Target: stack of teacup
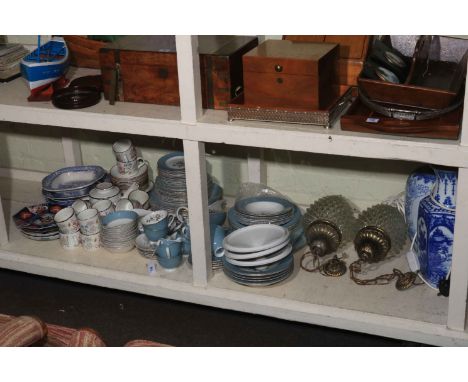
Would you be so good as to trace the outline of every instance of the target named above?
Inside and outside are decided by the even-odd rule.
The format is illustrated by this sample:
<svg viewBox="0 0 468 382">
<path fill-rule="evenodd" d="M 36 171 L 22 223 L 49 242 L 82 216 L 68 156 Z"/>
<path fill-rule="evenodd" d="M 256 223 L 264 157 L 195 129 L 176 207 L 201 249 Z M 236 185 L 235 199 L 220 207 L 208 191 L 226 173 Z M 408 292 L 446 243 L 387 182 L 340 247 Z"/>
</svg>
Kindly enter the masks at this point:
<svg viewBox="0 0 468 382">
<path fill-rule="evenodd" d="M 101 232 L 101 224 L 99 211 L 95 208 L 88 208 L 78 213 L 77 217 L 80 225 L 81 239 L 82 244 L 84 249 L 88 251 L 93 251 L 98 249 L 101 245 L 101 240 L 100 236 Z"/>
<path fill-rule="evenodd" d="M 59 228 L 60 236 L 60 243 L 64 249 L 73 249 L 82 245 L 85 250 L 90 251 L 97 250 L 100 246 L 100 236 L 101 226 L 98 211 L 90 206 L 88 201 L 80 199 L 74 202 L 72 206 L 63 209 L 56 214 L 54 219 Z"/>
<path fill-rule="evenodd" d="M 81 242 L 80 225 L 77 217 L 73 208 L 71 207 L 67 207 L 62 209 L 54 216 L 54 220 L 58 227 L 59 231 L 59 235 L 60 243 L 64 249 L 69 250 L 74 249 L 80 246 Z"/>
<path fill-rule="evenodd" d="M 113 166 L 110 171 L 111 179 L 112 183 L 120 188 L 120 190 L 127 190 L 134 183 L 138 184 L 140 190 L 145 190 L 148 186 L 148 162 L 137 156 L 136 148 L 135 147 L 130 139 L 122 139 L 115 142 L 112 147 L 116 160 L 116 165 Z"/>
</svg>

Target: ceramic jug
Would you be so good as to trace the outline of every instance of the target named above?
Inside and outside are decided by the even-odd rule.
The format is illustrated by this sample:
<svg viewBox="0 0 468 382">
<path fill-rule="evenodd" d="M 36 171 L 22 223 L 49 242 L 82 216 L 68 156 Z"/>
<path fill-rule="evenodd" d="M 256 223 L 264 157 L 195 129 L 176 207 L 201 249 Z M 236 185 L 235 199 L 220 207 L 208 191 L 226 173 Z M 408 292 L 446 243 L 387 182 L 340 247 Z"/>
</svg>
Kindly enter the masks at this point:
<svg viewBox="0 0 468 382">
<path fill-rule="evenodd" d="M 434 167 L 436 178 L 436 182 L 430 195 L 422 199 L 419 205 L 417 227 L 417 237 L 415 245 L 420 265 L 420 270 L 423 277 L 432 287 L 437 288 L 440 281 L 446 278 L 450 271 L 451 265 L 454 230 L 457 180 L 457 170 L 444 167 Z"/>
<path fill-rule="evenodd" d="M 436 177 L 433 170 L 428 165 L 417 169 L 411 174 L 409 176 L 406 183 L 405 196 L 405 217 L 408 229 L 408 236 L 410 240 L 412 240 L 417 231 L 417 224 L 419 205 L 421 200 L 430 194 L 436 181 Z"/>
</svg>

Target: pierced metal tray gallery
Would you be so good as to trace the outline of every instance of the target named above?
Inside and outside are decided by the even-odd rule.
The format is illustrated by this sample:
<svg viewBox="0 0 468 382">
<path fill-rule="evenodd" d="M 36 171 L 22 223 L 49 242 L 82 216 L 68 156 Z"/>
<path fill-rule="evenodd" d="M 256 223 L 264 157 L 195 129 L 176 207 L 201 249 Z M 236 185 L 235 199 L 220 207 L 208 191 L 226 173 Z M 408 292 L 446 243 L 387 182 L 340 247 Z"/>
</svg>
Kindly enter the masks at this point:
<svg viewBox="0 0 468 382">
<path fill-rule="evenodd" d="M 229 121 L 238 120 L 246 120 L 270 122 L 279 122 L 322 126 L 329 129 L 333 124 L 346 110 L 350 106 L 354 99 L 355 95 L 352 88 L 350 88 L 326 109 L 322 110 L 313 110 L 286 108 L 268 108 L 252 105 L 245 104 L 243 94 L 238 96 L 232 100 L 227 109 Z"/>
</svg>

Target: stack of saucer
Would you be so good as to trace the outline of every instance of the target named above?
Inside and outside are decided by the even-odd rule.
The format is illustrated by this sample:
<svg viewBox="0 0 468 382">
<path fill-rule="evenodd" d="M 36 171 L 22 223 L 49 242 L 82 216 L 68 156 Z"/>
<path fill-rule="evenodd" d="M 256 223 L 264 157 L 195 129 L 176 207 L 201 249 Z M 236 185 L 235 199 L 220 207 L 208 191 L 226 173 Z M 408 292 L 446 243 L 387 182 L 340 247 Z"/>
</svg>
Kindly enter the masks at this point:
<svg viewBox="0 0 468 382">
<path fill-rule="evenodd" d="M 78 199 L 88 197 L 90 190 L 94 188 L 96 184 L 104 181 L 107 174 L 105 170 L 99 166 L 75 166 L 60 169 L 51 173 L 42 180 L 42 192 L 48 204 L 64 207 L 70 206 Z"/>
<path fill-rule="evenodd" d="M 171 213 L 175 213 L 179 207 L 185 207 L 188 205 L 187 200 L 187 193 L 184 154 L 183 152 L 175 152 L 166 155 L 159 159 L 157 163 L 158 175 L 155 179 L 155 186 L 150 195 L 150 204 L 153 209 L 164 209 Z M 207 180 L 207 184 L 210 204 L 222 198 L 222 188 L 213 182 L 212 178 L 208 173 Z"/>
<path fill-rule="evenodd" d="M 157 248 L 157 242 L 151 242 L 143 232 L 142 234 L 141 234 L 137 237 L 135 241 L 135 245 L 140 255 L 148 259 L 152 260 L 156 260 L 157 256 L 155 252 Z"/>
<path fill-rule="evenodd" d="M 148 173 L 149 167 L 147 162 L 140 157 L 137 157 L 137 152 L 130 139 L 122 139 L 113 144 L 112 148 L 117 161 L 115 165 L 111 168 L 110 173 L 111 181 L 114 185 L 118 186 L 120 190 L 128 190 L 134 183 L 138 184 L 140 190 L 148 192 L 152 186 L 152 182 L 149 182 Z"/>
<path fill-rule="evenodd" d="M 133 211 L 116 211 L 102 218 L 101 222 L 102 226 L 101 238 L 102 246 L 111 252 L 118 253 L 128 252 L 134 248 L 135 244 L 135 240 L 138 234 L 138 214 Z"/>
<path fill-rule="evenodd" d="M 289 231 L 283 227 L 271 224 L 258 224 L 242 228 L 233 232 L 224 239 L 224 244 L 223 271 L 228 277 L 237 283 L 249 286 L 264 286 L 276 284 L 286 279 L 292 274 L 294 267 Z"/>
</svg>

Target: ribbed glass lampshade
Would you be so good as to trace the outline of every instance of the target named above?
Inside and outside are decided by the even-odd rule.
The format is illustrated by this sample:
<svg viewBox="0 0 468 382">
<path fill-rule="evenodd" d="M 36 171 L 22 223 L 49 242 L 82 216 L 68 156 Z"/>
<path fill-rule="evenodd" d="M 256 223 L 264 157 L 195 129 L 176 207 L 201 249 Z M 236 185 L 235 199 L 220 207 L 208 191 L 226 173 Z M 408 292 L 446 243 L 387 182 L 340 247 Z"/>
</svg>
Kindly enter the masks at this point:
<svg viewBox="0 0 468 382">
<path fill-rule="evenodd" d="M 329 195 L 321 198 L 314 202 L 307 210 L 303 217 L 303 221 L 304 231 L 310 248 L 313 253 L 322 256 L 335 251 L 342 245 L 352 240 L 358 229 L 357 221 L 354 215 L 354 210 L 348 200 L 344 197 L 340 195 Z"/>
<path fill-rule="evenodd" d="M 375 262 L 380 261 L 386 257 L 388 253 L 395 254 L 400 252 L 406 240 L 406 224 L 403 216 L 395 207 L 385 204 L 377 204 L 367 209 L 360 214 L 358 218 L 359 229 L 354 242 L 356 251 L 361 259 L 368 262 Z"/>
</svg>

